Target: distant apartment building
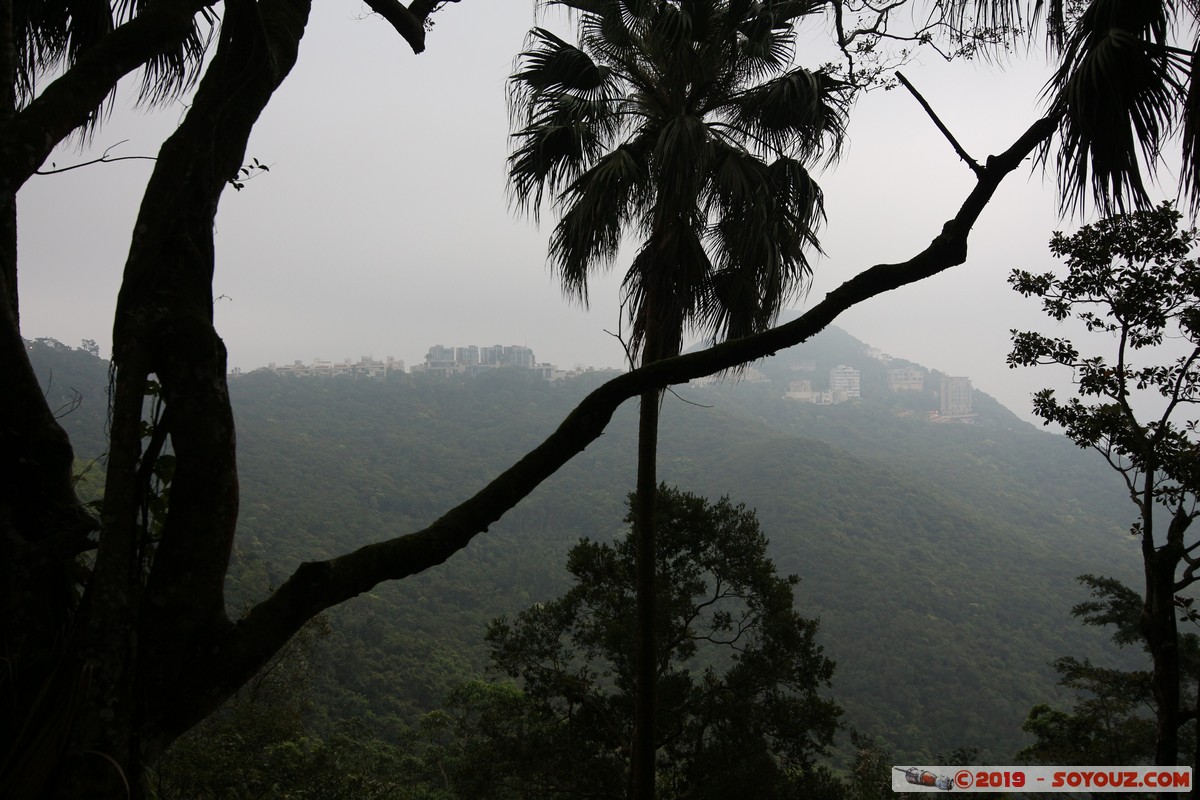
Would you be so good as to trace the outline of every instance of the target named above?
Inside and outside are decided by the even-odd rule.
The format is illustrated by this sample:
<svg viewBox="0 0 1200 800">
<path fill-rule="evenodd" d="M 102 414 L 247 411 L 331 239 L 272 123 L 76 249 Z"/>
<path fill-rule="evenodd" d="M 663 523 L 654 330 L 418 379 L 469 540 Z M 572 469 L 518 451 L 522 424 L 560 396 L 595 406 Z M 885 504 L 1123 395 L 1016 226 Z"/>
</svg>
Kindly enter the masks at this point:
<svg viewBox="0 0 1200 800">
<path fill-rule="evenodd" d="M 478 349 L 479 355 L 478 365 L 483 366 L 493 367 L 500 366 L 510 366 L 528 368 L 533 368 L 535 364 L 534 353 L 529 347 L 495 345 L 490 347 L 483 347 Z"/>
<path fill-rule="evenodd" d="M 796 400 L 800 402 L 822 405 L 831 405 L 834 401 L 832 392 L 827 391 L 813 390 L 810 380 L 798 380 L 789 382 L 789 389 L 785 394 L 785 398 Z"/>
<path fill-rule="evenodd" d="M 729 372 L 713 374 L 690 380 L 687 384 L 692 388 L 722 384 L 730 384 L 771 383 L 772 379 L 761 370 L 753 366 L 743 366 L 743 368 Z"/>
<path fill-rule="evenodd" d="M 920 392 L 924 390 L 925 372 L 922 368 L 908 367 L 892 368 L 887 371 L 887 385 L 890 392 Z"/>
<path fill-rule="evenodd" d="M 424 364 L 414 366 L 412 372 L 446 375 L 462 373 L 473 374 L 503 367 L 516 367 L 534 371 L 546 379 L 551 379 L 556 371 L 554 365 L 537 363 L 531 348 L 514 345 L 509 346 L 499 345 L 487 346 L 447 347 L 439 344 L 431 347 L 426 355 Z"/>
<path fill-rule="evenodd" d="M 953 377 L 945 376 L 941 378 L 940 397 L 940 412 L 942 416 L 965 416 L 973 413 L 972 394 L 973 390 L 970 379 L 966 377 Z"/>
<path fill-rule="evenodd" d="M 467 347 L 459 347 L 454 349 L 454 361 L 459 364 L 471 366 L 480 364 L 480 349 L 475 344 Z"/>
<path fill-rule="evenodd" d="M 860 397 L 858 371 L 843 365 L 830 372 L 830 389 L 826 391 L 813 389 L 811 380 L 806 379 L 790 381 L 784 397 L 800 402 L 821 405 L 830 405 L 845 402 L 849 399 Z"/>
<path fill-rule="evenodd" d="M 844 365 L 839 365 L 829 371 L 829 390 L 833 396 L 833 402 L 838 403 L 853 399 L 861 398 L 860 387 L 860 370 Z"/>
</svg>

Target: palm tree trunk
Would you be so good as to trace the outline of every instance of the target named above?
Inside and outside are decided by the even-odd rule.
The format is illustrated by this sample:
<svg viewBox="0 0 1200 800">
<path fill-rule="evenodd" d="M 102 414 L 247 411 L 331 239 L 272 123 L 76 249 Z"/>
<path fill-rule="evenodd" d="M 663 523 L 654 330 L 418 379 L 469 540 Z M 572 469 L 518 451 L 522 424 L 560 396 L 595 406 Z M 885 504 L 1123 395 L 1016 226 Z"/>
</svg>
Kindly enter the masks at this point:
<svg viewBox="0 0 1200 800">
<path fill-rule="evenodd" d="M 637 620 L 634 724 L 631 763 L 631 800 L 653 800 L 655 792 L 656 714 L 656 604 L 655 513 L 657 494 L 656 462 L 660 391 L 652 391 L 641 394 L 638 446 L 635 527 L 635 575 Z"/>
</svg>

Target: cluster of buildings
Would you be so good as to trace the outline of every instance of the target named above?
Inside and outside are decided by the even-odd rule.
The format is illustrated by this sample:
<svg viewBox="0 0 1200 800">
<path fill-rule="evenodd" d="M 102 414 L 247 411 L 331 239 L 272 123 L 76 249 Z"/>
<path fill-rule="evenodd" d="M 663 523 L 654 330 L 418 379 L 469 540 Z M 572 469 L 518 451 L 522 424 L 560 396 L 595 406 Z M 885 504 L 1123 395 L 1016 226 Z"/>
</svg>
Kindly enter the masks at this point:
<svg viewBox="0 0 1200 800">
<path fill-rule="evenodd" d="M 828 391 L 813 390 L 811 378 L 791 381 L 785 396 L 791 399 L 821 405 L 834 405 L 861 398 L 860 370 L 844 365 L 839 365 L 829 371 Z M 808 371 L 815 370 L 815 364 L 809 367 L 810 362 L 803 362 L 796 368 Z"/>
<path fill-rule="evenodd" d="M 813 379 L 801 379 L 790 381 L 785 397 L 799 401 L 822 405 L 833 405 L 861 399 L 861 370 L 841 364 L 828 371 L 828 390 L 813 389 Z M 940 421 L 963 420 L 973 417 L 973 389 L 969 377 L 939 376 L 937 388 L 940 410 L 931 413 L 931 418 Z M 886 381 L 888 391 L 897 393 L 926 391 L 926 384 L 929 377 L 925 369 L 917 367 L 887 368 Z M 815 362 L 799 362 L 791 369 L 802 372 L 815 372 Z M 886 362 L 890 358 L 874 349 L 867 354 Z"/>
<path fill-rule="evenodd" d="M 347 377 L 377 379 L 382 380 L 393 374 L 404 374 L 406 362 L 390 357 L 383 361 L 376 360 L 369 356 L 363 356 L 356 364 L 347 359 L 341 362 L 335 362 L 316 359 L 309 365 L 298 360 L 290 364 L 278 365 L 272 361 L 265 369 L 279 375 L 288 375 L 300 377 Z"/>
<path fill-rule="evenodd" d="M 449 347 L 438 344 L 429 348 L 423 362 L 412 366 L 407 372 L 446 376 L 457 374 L 473 375 L 500 368 L 515 368 L 529 370 L 548 380 L 557 380 L 592 370 L 560 370 L 553 364 L 537 362 L 531 348 L 515 345 Z M 374 359 L 370 356 L 362 356 L 357 363 L 350 360 L 336 361 L 315 360 L 310 363 L 295 361 L 290 364 L 270 363 L 265 369 L 279 375 L 302 377 L 344 377 L 383 380 L 393 375 L 406 373 L 405 361 L 388 356 L 385 360 Z M 240 370 L 235 369 L 234 374 L 240 374 Z"/>
<path fill-rule="evenodd" d="M 413 366 L 409 372 L 445 376 L 462 374 L 474 375 L 501 368 L 527 369 L 547 380 L 557 380 L 578 374 L 582 370 L 569 371 L 559 370 L 553 364 L 537 362 L 532 349 L 517 345 L 506 345 L 450 347 L 439 344 L 429 348 L 422 363 Z M 303 377 L 345 377 L 383 380 L 392 375 L 406 373 L 405 361 L 389 357 L 380 361 L 364 355 L 357 363 L 347 359 L 340 362 L 316 360 L 308 364 L 298 361 L 286 365 L 269 364 L 266 369 L 276 374 Z M 830 406 L 861 399 L 861 370 L 840 363 L 828 372 L 827 389 L 814 389 L 812 377 L 790 381 L 785 397 L 796 401 Z M 939 376 L 937 387 L 940 409 L 930 413 L 931 418 L 940 421 L 964 421 L 973 417 L 971 380 L 966 377 Z M 903 366 L 886 369 L 886 387 L 892 393 L 925 392 L 931 376 L 921 367 Z M 816 361 L 797 361 L 790 369 L 802 373 L 816 373 Z M 871 347 L 866 354 L 886 364 L 891 363 L 891 357 Z"/>
</svg>

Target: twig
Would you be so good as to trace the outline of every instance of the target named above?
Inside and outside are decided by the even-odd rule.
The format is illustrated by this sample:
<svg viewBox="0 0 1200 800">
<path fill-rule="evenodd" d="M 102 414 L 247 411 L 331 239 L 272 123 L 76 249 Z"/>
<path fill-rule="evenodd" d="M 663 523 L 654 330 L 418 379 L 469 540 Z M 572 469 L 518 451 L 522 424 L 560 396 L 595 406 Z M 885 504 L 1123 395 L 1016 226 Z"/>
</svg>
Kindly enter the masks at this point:
<svg viewBox="0 0 1200 800">
<path fill-rule="evenodd" d="M 627 362 L 632 370 L 636 368 L 634 356 L 628 344 L 619 329 L 617 334 L 603 328 L 603 332 L 617 339 L 621 346 L 625 354 Z"/>
<path fill-rule="evenodd" d="M 965 161 L 978 178 L 982 178 L 984 174 L 984 168 L 968 154 L 932 109 L 930 105 L 908 80 L 898 70 L 895 74 L 897 78 L 914 97 L 930 117 L 936 126 L 947 139 L 960 158 Z"/>
<path fill-rule="evenodd" d="M 677 393 L 673 386 L 667 386 L 666 391 L 682 402 L 698 407 L 708 409 L 714 408 L 714 405 L 702 404 L 698 402 L 686 399 Z"/>
<path fill-rule="evenodd" d="M 52 170 L 34 170 L 35 175 L 51 175 L 65 172 L 99 163 L 110 163 L 127 160 L 145 160 L 156 161 L 157 157 L 149 156 L 131 156 L 109 157 L 111 150 L 130 140 L 124 139 L 106 148 L 103 154 L 98 158 L 61 168 L 56 168 L 52 161 Z"/>
</svg>

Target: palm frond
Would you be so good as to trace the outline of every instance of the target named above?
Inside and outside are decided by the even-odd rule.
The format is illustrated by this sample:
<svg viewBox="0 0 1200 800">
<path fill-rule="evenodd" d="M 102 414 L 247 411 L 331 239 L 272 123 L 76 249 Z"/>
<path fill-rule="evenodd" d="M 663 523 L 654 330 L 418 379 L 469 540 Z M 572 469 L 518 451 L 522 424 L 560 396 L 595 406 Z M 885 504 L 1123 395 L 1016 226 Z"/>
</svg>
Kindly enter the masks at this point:
<svg viewBox="0 0 1200 800">
<path fill-rule="evenodd" d="M 1049 0 L 1049 9 L 1044 8 L 1047 4 L 1046 0 L 951 0 L 947 5 L 950 10 L 950 20 L 959 31 L 971 25 L 1019 30 L 1025 28 L 1027 23 L 1044 12 L 1048 15 L 1062 15 L 1061 7 L 1066 0 Z"/>
<path fill-rule="evenodd" d="M 709 130 L 702 120 L 689 114 L 679 114 L 670 117 L 654 132 L 652 166 L 658 191 L 668 203 L 677 198 L 689 207 L 694 207 L 707 171 L 706 164 L 708 154 Z"/>
<path fill-rule="evenodd" d="M 624 279 L 622 304 L 625 309 L 630 329 L 630 350 L 651 361 L 677 355 L 681 350 L 683 333 L 695 321 L 713 269 L 700 234 L 705 226 L 697 216 L 657 219 L 655 231 L 641 247 Z"/>
<path fill-rule="evenodd" d="M 772 16 L 776 25 L 781 28 L 790 27 L 801 21 L 805 17 L 822 13 L 828 4 L 826 0 L 777 0 L 764 6 Z"/>
<path fill-rule="evenodd" d="M 1180 184 L 1180 195 L 1186 194 L 1189 198 L 1190 209 L 1194 215 L 1200 208 L 1200 72 L 1200 36 L 1194 43 L 1182 110 L 1182 168 Z"/>
<path fill-rule="evenodd" d="M 136 17 L 149 0 L 119 0 L 112 5 L 106 0 L 64 0 L 60 3 L 41 0 L 17 0 L 13 6 L 17 61 L 16 86 L 18 102 L 26 103 L 36 94 L 38 81 L 43 75 L 72 66 L 81 54 L 117 27 Z M 198 15 L 191 30 L 173 47 L 157 55 L 143 66 L 139 102 L 150 105 L 160 104 L 178 97 L 192 88 L 198 80 L 204 57 L 216 26 L 217 16 L 209 6 Z M 111 105 L 111 96 L 88 116 L 81 130 L 85 136 L 93 132 Z"/>
<path fill-rule="evenodd" d="M 754 82 L 778 73 L 792 63 L 794 55 L 794 36 L 791 31 L 764 24 L 753 31 L 754 36 L 746 35 L 741 50 L 740 67 L 747 81 Z"/>
<path fill-rule="evenodd" d="M 1149 202 L 1142 171 L 1143 162 L 1153 167 L 1161 152 L 1162 142 L 1174 130 L 1178 106 L 1187 94 L 1179 76 L 1180 63 L 1166 45 L 1167 21 L 1161 4 L 1154 2 L 1127 3 L 1120 0 L 1096 0 L 1079 19 L 1066 47 L 1063 63 L 1046 87 L 1051 113 L 1061 115 L 1057 164 L 1063 210 L 1081 210 L 1089 194 L 1105 214 L 1146 206 Z"/>
<path fill-rule="evenodd" d="M 138 97 L 139 103 L 152 106 L 171 101 L 191 90 L 199 79 L 200 67 L 215 32 L 218 18 L 210 5 L 199 14 L 195 25 L 177 46 L 154 57 L 143 67 L 141 84 Z M 115 0 L 114 15 L 118 24 L 123 24 L 138 15 L 151 0 Z"/>
<path fill-rule="evenodd" d="M 733 124 L 780 154 L 798 149 L 809 157 L 817 158 L 824 154 L 831 158 L 838 156 L 845 134 L 847 97 L 842 84 L 826 73 L 797 68 L 750 88 L 734 98 L 729 106 Z"/>
<path fill-rule="evenodd" d="M 584 52 L 544 28 L 535 28 L 530 34 L 533 45 L 518 55 L 518 62 L 525 68 L 511 76 L 510 83 L 535 93 L 551 90 L 569 91 L 585 95 L 599 90 L 605 83 L 608 70 L 597 64 Z"/>
<path fill-rule="evenodd" d="M 820 249 L 815 232 L 824 217 L 822 191 L 799 161 L 783 158 L 768 165 L 750 155 L 728 151 L 719 174 L 724 180 L 718 192 L 716 222 L 709 234 L 717 258 L 711 291 L 702 310 L 703 327 L 717 338 L 736 338 L 756 332 L 771 324 L 780 309 L 806 285 L 812 271 L 806 252 Z"/>
<path fill-rule="evenodd" d="M 595 52 L 601 58 L 608 54 L 607 62 L 617 53 L 627 53 L 634 44 L 634 34 L 627 22 L 626 15 L 619 0 L 595 0 L 596 10 L 581 16 L 579 23 L 579 32 L 580 46 L 590 52 Z"/>
<path fill-rule="evenodd" d="M 620 123 L 611 106 L 611 96 L 614 92 L 611 69 L 597 63 L 588 55 L 545 29 L 535 28 L 530 34 L 531 47 L 517 57 L 518 70 L 508 79 L 510 115 L 523 126 L 512 135 L 517 144 L 509 157 L 509 186 L 511 198 L 520 209 L 532 211 L 536 220 L 547 189 L 556 192 L 567 186 L 590 166 L 612 139 Z"/>
<path fill-rule="evenodd" d="M 562 216 L 551 237 L 549 257 L 561 279 L 565 293 L 588 304 L 588 276 L 596 267 L 605 268 L 610 267 L 618 251 L 623 231 L 647 198 L 646 182 L 648 173 L 642 156 L 634 146 L 622 145 L 600 158 L 595 165 L 583 173 L 561 194 Z"/>
<path fill-rule="evenodd" d="M 17 50 L 17 91 L 19 100 L 25 102 L 32 98 L 39 76 L 57 68 L 74 62 L 77 56 L 114 28 L 112 12 L 106 0 L 71 0 L 65 3 L 48 3 L 43 0 L 17 0 L 13 4 L 13 21 Z"/>
<path fill-rule="evenodd" d="M 605 137 L 603 128 L 594 125 L 594 110 L 588 103 L 568 95 L 557 95 L 531 123 L 513 135 L 517 143 L 508 160 L 510 197 L 518 208 L 532 213 L 537 218 L 547 190 L 554 192 L 570 183 L 586 169 L 600 150 Z"/>
<path fill-rule="evenodd" d="M 648 37 L 656 41 L 659 53 L 663 55 L 674 55 L 687 48 L 685 44 L 692 41 L 692 19 L 682 7 L 669 2 L 659 3 L 648 31 Z"/>
</svg>

